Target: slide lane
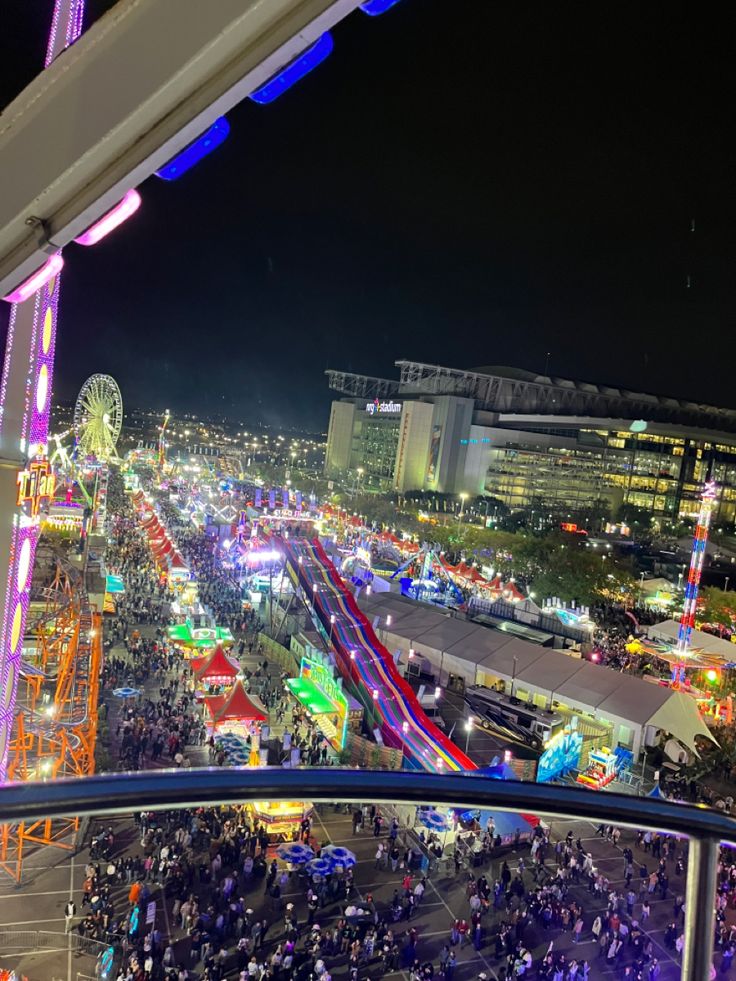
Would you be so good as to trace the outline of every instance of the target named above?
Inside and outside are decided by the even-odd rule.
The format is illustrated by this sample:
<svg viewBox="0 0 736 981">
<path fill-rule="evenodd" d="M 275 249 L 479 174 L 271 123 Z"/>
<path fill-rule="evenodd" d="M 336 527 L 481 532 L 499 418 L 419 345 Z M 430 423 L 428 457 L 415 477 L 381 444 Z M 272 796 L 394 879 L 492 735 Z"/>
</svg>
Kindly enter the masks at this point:
<svg viewBox="0 0 736 981">
<path fill-rule="evenodd" d="M 390 652 L 381 644 L 367 619 L 361 611 L 319 542 L 293 539 L 283 541 L 282 546 L 307 596 L 311 596 L 319 619 L 332 641 L 343 676 L 352 679 L 362 689 L 365 703 L 375 707 L 382 720 L 381 735 L 386 745 L 403 749 L 408 762 L 415 767 L 433 772 L 475 770 L 476 766 L 425 714 L 409 684 L 400 676 Z"/>
</svg>

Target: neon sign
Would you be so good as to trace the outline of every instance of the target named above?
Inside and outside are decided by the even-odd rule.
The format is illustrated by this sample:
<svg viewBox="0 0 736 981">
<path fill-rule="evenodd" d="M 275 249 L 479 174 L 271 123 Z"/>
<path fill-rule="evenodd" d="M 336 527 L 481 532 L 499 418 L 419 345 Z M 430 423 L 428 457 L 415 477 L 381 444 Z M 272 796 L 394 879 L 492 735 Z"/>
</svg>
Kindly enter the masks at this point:
<svg viewBox="0 0 736 981">
<path fill-rule="evenodd" d="M 30 501 L 32 517 L 37 515 L 42 501 L 53 499 L 56 483 L 55 475 L 51 471 L 50 465 L 47 459 L 33 461 L 28 468 L 19 472 L 17 476 L 17 497 L 16 502 L 18 506 Z"/>
<path fill-rule="evenodd" d="M 400 414 L 402 410 L 402 403 L 392 402 L 381 402 L 377 397 L 374 401 L 366 403 L 365 412 L 370 415 Z"/>
<path fill-rule="evenodd" d="M 302 656 L 300 670 L 300 677 L 308 679 L 318 687 L 335 707 L 338 722 L 336 738 L 339 750 L 343 748 L 346 740 L 349 711 L 349 703 L 342 687 L 342 679 L 335 677 L 330 662 L 321 657 L 315 649 L 312 657 Z"/>
</svg>

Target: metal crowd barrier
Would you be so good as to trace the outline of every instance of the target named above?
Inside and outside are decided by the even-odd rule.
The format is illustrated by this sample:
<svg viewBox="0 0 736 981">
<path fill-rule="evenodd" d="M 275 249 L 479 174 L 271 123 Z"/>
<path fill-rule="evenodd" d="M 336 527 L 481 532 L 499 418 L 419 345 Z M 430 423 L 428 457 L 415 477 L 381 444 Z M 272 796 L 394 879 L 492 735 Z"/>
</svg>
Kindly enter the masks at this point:
<svg viewBox="0 0 736 981">
<path fill-rule="evenodd" d="M 362 802 L 448 805 L 533 814 L 553 823 L 555 819 L 582 819 L 636 829 L 653 829 L 689 839 L 683 975 L 689 981 L 710 981 L 712 969 L 716 883 L 720 845 L 736 845 L 736 820 L 704 807 L 553 785 L 498 781 L 474 774 L 434 774 L 418 772 L 325 768 L 282 769 L 207 768 L 113 774 L 44 783 L 8 784 L 0 789 L 0 824 L 73 814 L 82 817 L 238 803 L 255 800 L 308 800 L 315 803 Z"/>
</svg>

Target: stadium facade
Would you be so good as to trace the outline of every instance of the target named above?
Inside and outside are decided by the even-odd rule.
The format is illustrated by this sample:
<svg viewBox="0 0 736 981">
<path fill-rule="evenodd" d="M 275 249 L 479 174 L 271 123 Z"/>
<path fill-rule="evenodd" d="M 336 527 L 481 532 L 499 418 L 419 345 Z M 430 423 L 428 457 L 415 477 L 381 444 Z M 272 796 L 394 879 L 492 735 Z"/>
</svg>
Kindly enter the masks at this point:
<svg viewBox="0 0 736 981">
<path fill-rule="evenodd" d="M 675 519 L 695 516 L 704 479 L 710 474 L 719 486 L 717 521 L 732 524 L 736 518 L 736 411 L 686 401 L 535 374 L 517 368 L 493 367 L 465 370 L 400 360 L 398 380 L 328 370 L 329 385 L 342 397 L 332 402 L 325 465 L 327 475 L 352 475 L 354 485 L 371 489 L 422 490 L 492 496 L 513 510 L 540 508 L 554 513 L 583 511 L 605 502 L 613 514 L 622 502 L 649 510 L 655 517 Z"/>
</svg>

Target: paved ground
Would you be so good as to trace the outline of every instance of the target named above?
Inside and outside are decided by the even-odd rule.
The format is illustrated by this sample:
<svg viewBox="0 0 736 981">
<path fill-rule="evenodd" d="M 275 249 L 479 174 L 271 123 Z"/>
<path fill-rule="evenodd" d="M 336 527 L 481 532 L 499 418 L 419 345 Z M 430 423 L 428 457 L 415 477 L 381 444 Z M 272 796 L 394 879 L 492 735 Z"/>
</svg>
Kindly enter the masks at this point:
<svg viewBox="0 0 736 981">
<path fill-rule="evenodd" d="M 45 848 L 27 861 L 25 879 L 19 888 L 0 876 L 0 930 L 11 930 L 19 946 L 4 945 L 0 952 L 0 966 L 17 967 L 32 981 L 82 981 L 94 975 L 94 957 L 75 953 L 64 935 L 47 940 L 51 949 L 36 954 L 23 945 L 32 942 L 26 931 L 47 931 L 60 936 L 64 931 L 63 906 L 71 894 L 81 911 L 81 884 L 88 853 L 84 849 L 73 857 Z M 400 939 L 410 925 L 419 932 L 418 957 L 436 962 L 443 944 L 448 940 L 451 923 L 458 915 L 470 916 L 464 884 L 452 871 L 433 874 L 419 911 L 410 922 L 395 925 Z M 400 875 L 375 868 L 375 841 L 369 832 L 353 837 L 350 817 L 328 806 L 316 812 L 315 835 L 324 843 L 337 843 L 352 848 L 358 859 L 355 880 L 359 898 L 371 892 L 380 912 L 389 904 L 394 890 L 400 886 Z M 571 891 L 584 908 L 586 928 L 583 943 L 573 946 L 570 935 L 532 925 L 523 938 L 537 962 L 549 944 L 593 965 L 590 978 L 611 979 L 621 976 L 621 964 L 611 969 L 598 956 L 598 948 L 591 935 L 590 925 L 599 908 L 588 891 L 578 886 Z M 469 943 L 458 954 L 458 967 L 454 981 L 470 981 L 483 971 L 493 978 L 501 977 L 501 965 L 494 959 L 495 935 L 506 914 L 492 912 L 486 917 L 484 942 L 478 952 Z M 553 838 L 564 837 L 569 829 L 593 852 L 596 865 L 609 876 L 614 887 L 622 888 L 624 864 L 620 849 L 596 837 L 590 824 L 579 822 L 557 822 L 553 827 Z M 672 913 L 672 900 L 653 900 L 649 932 L 662 967 L 661 981 L 671 981 L 681 974 L 673 952 L 663 947 L 663 935 Z M 272 924 L 267 941 L 278 941 L 282 935 L 282 920 L 268 907 L 261 882 L 242 894 L 258 913 L 262 908 Z M 504 748 L 502 742 L 482 732 L 471 733 L 470 751 L 482 765 Z M 116 854 L 133 853 L 138 846 L 132 820 L 110 820 L 116 832 Z M 283 902 L 294 902 L 301 922 L 307 918 L 303 887 L 295 876 Z M 154 886 L 153 898 L 157 899 L 157 925 L 165 935 L 170 934 L 171 900 L 164 901 Z M 343 911 L 337 903 L 318 914 L 321 926 L 334 921 Z M 127 908 L 127 886 L 114 890 L 115 910 L 121 913 Z M 495 861 L 489 874 L 497 876 L 501 859 L 506 856 L 514 870 L 519 857 L 511 852 Z M 204 748 L 190 752 L 194 766 L 208 763 Z M 345 965 L 328 964 L 335 980 L 348 977 Z M 367 966 L 360 978 L 377 978 L 383 975 L 377 966 Z M 684 891 L 684 884 L 671 875 L 671 895 Z M 180 939 L 176 951 L 188 960 L 188 940 Z M 450 722 L 461 717 L 461 706 L 453 706 L 447 715 Z M 115 703 L 111 704 L 110 731 L 115 734 Z M 395 977 L 408 981 L 406 971 L 396 971 Z M 459 745 L 465 746 L 465 733 L 459 730 Z M 254 667 L 255 659 L 245 659 L 244 667 Z M 621 847 L 632 841 L 631 835 L 620 842 Z M 635 850 L 635 859 L 644 856 Z"/>
<path fill-rule="evenodd" d="M 63 906 L 71 893 L 80 908 L 82 871 L 87 855 L 85 851 L 53 868 L 48 865 L 56 858 L 45 849 L 29 864 L 27 880 L 19 890 L 7 882 L 0 882 L 0 927 L 17 931 L 41 930 L 64 933 Z M 418 957 L 436 962 L 440 951 L 449 936 L 450 925 L 457 915 L 469 915 L 463 883 L 452 872 L 449 876 L 440 872 L 432 878 L 419 911 L 408 924 L 398 923 L 396 929 L 400 936 L 411 926 L 419 932 Z M 316 814 L 315 833 L 318 839 L 347 846 L 358 856 L 355 879 L 359 897 L 371 892 L 380 911 L 390 902 L 394 889 L 400 887 L 400 874 L 375 869 L 375 840 L 369 831 L 354 838 L 350 817 L 326 807 Z M 622 968 L 608 968 L 598 957 L 598 950 L 588 927 L 599 908 L 588 891 L 576 886 L 572 892 L 584 906 L 586 923 L 584 942 L 574 947 L 570 935 L 532 925 L 525 935 L 525 942 L 538 959 L 552 940 L 556 949 L 592 963 L 592 978 L 619 978 Z M 77 981 L 94 974 L 94 961 L 90 957 L 74 955 L 62 936 L 57 951 L 25 954 L 19 958 L 13 950 L 0 951 L 0 965 L 19 967 L 33 981 Z M 456 981 L 468 981 L 484 970 L 492 977 L 498 977 L 499 964 L 495 961 L 493 937 L 505 914 L 488 914 L 483 945 L 478 952 L 468 943 L 459 953 Z M 555 837 L 565 835 L 570 827 L 594 853 L 597 866 L 606 872 L 617 887 L 623 886 L 623 860 L 618 849 L 596 837 L 592 826 L 578 822 L 560 822 L 553 827 Z M 672 912 L 672 900 L 653 900 L 649 933 L 655 944 L 655 953 L 663 967 L 660 979 L 667 981 L 680 976 L 673 952 L 663 947 L 663 934 Z M 281 939 L 281 919 L 268 908 L 260 882 L 243 895 L 257 912 L 262 908 L 273 924 L 268 940 Z M 117 837 L 116 853 L 138 846 L 131 822 L 120 820 L 112 821 Z M 284 902 L 294 902 L 302 922 L 307 918 L 303 887 L 296 878 L 284 897 Z M 160 890 L 152 895 L 157 899 L 158 927 L 168 933 L 171 902 L 161 903 Z M 335 921 L 342 908 L 335 903 L 317 917 L 321 925 Z M 116 909 L 126 909 L 126 886 L 115 890 Z M 346 969 L 338 965 L 331 969 L 335 978 L 346 978 Z M 360 976 L 376 978 L 382 975 L 376 967 Z M 672 876 L 673 893 L 685 888 Z M 510 864 L 514 870 L 518 856 L 509 853 Z M 188 950 L 186 939 L 177 948 L 183 954 Z M 407 974 L 400 970 L 395 976 L 407 981 Z"/>
</svg>

